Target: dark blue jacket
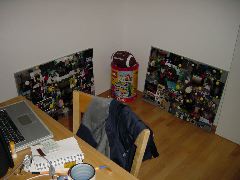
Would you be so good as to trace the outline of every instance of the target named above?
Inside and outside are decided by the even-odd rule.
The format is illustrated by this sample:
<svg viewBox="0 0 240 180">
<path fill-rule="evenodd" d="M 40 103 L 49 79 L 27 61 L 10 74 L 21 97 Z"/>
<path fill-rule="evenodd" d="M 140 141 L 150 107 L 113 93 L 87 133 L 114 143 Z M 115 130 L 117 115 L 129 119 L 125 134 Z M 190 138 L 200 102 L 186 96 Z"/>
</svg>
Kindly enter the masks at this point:
<svg viewBox="0 0 240 180">
<path fill-rule="evenodd" d="M 153 134 L 150 128 L 147 127 L 136 115 L 128 106 L 121 103 L 115 100 L 112 100 L 109 109 L 109 116 L 107 120 L 105 125 L 106 131 L 108 137 L 110 149 L 110 158 L 119 165 L 130 172 L 133 160 L 136 149 L 136 147 L 134 143 L 137 137 L 143 129 L 150 129 L 150 135 L 144 156 L 143 160 L 149 159 L 159 156 L 157 149 L 153 140 Z"/>
</svg>

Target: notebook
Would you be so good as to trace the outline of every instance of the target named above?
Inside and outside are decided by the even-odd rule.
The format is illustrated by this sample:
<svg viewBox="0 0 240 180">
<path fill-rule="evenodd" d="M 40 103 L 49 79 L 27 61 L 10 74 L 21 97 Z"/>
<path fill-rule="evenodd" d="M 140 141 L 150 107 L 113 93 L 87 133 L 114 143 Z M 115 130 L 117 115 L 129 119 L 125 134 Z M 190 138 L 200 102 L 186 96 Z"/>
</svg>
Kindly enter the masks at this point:
<svg viewBox="0 0 240 180">
<path fill-rule="evenodd" d="M 1 122 L 4 122 L 4 124 L 0 124 L 3 126 L 4 132 L 4 136 L 7 142 L 8 141 L 13 141 L 15 142 L 16 152 L 17 152 L 26 148 L 30 146 L 38 143 L 42 141 L 53 137 L 52 133 L 42 121 L 25 101 L 20 101 L 20 102 L 3 107 L 0 108 L 1 114 Z M 13 138 L 14 134 L 17 137 Z"/>
<path fill-rule="evenodd" d="M 48 171 L 49 169 L 49 164 L 47 160 L 54 166 L 55 170 L 57 169 L 68 168 L 65 166 L 72 163 L 76 164 L 79 163 L 83 163 L 84 155 L 79 146 L 77 140 L 73 137 L 69 137 L 71 138 L 64 139 L 56 142 L 59 146 L 57 151 L 55 151 L 51 152 L 44 156 L 46 159 L 43 158 L 38 156 L 33 157 L 33 158 L 32 162 L 30 166 L 24 167 L 24 170 L 28 172 L 37 172 Z M 31 146 L 32 155 L 40 155 L 38 149 L 40 149 L 44 147 L 41 145 L 34 145 L 36 146 Z"/>
</svg>

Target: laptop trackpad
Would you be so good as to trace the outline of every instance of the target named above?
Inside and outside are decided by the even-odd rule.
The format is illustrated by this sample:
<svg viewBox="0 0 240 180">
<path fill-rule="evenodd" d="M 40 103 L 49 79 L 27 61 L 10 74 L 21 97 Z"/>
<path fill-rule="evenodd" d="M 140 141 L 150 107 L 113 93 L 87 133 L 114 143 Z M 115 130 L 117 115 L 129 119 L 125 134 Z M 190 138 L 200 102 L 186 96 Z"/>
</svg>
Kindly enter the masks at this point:
<svg viewBox="0 0 240 180">
<path fill-rule="evenodd" d="M 32 121 L 31 118 L 27 115 L 23 115 L 17 118 L 20 124 L 24 126 L 29 124 L 33 122 Z"/>
</svg>

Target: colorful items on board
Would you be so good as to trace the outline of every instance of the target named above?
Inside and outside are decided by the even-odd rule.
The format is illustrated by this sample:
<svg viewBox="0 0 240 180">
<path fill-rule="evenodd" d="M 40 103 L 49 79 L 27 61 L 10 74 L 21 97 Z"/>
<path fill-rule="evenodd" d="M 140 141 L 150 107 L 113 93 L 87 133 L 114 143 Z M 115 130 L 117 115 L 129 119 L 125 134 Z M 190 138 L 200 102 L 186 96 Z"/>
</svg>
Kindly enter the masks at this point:
<svg viewBox="0 0 240 180">
<path fill-rule="evenodd" d="M 59 115 L 62 115 L 64 109 L 72 109 L 72 91 L 76 89 L 90 94 L 95 94 L 93 70 L 93 49 L 88 49 L 83 51 L 82 51 L 51 61 L 47 63 L 36 66 L 32 68 L 15 73 L 15 77 L 18 94 L 24 96 L 31 101 L 41 109 L 46 112 L 53 117 L 57 119 Z"/>
<path fill-rule="evenodd" d="M 173 53 L 152 47 L 149 60 L 143 96 L 144 99 L 158 105 L 161 108 L 171 113 L 179 118 L 190 122 L 200 127 L 210 131 L 214 121 L 220 101 L 222 95 L 228 72 L 187 58 Z"/>
</svg>

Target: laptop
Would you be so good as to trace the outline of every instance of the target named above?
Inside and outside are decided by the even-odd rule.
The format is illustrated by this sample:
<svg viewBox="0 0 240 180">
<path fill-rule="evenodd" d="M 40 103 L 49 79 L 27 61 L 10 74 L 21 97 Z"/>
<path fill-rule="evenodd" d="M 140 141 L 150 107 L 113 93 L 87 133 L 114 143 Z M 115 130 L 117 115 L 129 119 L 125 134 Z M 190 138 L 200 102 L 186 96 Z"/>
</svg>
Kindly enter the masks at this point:
<svg viewBox="0 0 240 180">
<path fill-rule="evenodd" d="M 15 142 L 16 152 L 20 151 L 27 148 L 31 145 L 33 145 L 37 144 L 42 141 L 53 137 L 52 133 L 42 121 L 25 101 L 20 101 L 20 102 L 3 107 L 0 108 L 0 129 L 4 135 L 6 141 L 10 141 L 12 140 Z"/>
</svg>

